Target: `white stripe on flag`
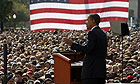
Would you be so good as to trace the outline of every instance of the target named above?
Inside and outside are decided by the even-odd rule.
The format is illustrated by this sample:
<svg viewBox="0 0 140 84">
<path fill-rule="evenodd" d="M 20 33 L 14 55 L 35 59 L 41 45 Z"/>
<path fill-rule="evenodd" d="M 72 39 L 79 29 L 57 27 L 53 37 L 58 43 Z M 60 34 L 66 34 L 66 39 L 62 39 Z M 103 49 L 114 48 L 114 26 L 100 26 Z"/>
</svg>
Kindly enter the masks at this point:
<svg viewBox="0 0 140 84">
<path fill-rule="evenodd" d="M 86 20 L 88 15 L 90 14 L 71 14 L 57 13 L 40 13 L 38 14 L 34 14 L 30 16 L 30 20 L 33 20 L 47 18 L 54 18 L 54 19 L 58 18 L 63 19 L 78 20 Z M 123 17 L 128 18 L 128 12 L 113 11 L 109 11 L 111 12 L 97 13 L 99 14 L 101 18 L 110 17 Z"/>
<path fill-rule="evenodd" d="M 54 29 L 52 28 L 57 29 L 67 29 L 76 30 L 74 29 L 79 30 L 85 30 L 86 29 L 86 25 L 75 25 L 69 24 L 55 23 L 43 23 L 39 24 L 31 25 L 31 29 L 34 30 L 40 29 L 49 28 Z"/>
<path fill-rule="evenodd" d="M 52 28 L 57 29 L 67 29 L 76 30 L 74 29 L 79 30 L 85 30 L 86 29 L 86 25 L 85 24 L 83 25 L 75 25 L 69 24 L 55 23 L 43 23 L 39 24 L 31 25 L 31 30 L 34 30 L 47 28 L 51 28 L 54 29 Z M 103 27 L 110 27 L 110 23 L 108 22 L 101 22 L 99 26 L 102 28 Z"/>
</svg>

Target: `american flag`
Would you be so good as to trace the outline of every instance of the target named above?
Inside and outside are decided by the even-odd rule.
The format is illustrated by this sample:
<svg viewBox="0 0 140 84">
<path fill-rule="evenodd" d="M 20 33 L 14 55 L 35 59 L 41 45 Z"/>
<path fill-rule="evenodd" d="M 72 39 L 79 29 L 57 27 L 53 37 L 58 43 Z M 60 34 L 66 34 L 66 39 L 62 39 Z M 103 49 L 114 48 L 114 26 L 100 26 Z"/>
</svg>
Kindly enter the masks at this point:
<svg viewBox="0 0 140 84">
<path fill-rule="evenodd" d="M 99 14 L 101 18 L 101 22 L 99 25 L 102 29 L 106 31 L 109 29 L 110 29 L 110 25 L 109 21 L 128 21 L 128 14 L 129 0 L 30 0 L 30 16 L 31 26 L 31 30 L 35 30 L 37 31 L 41 30 L 56 29 L 60 29 L 81 30 L 85 30 L 86 28 L 85 22 L 89 14 L 91 14 L 95 13 Z"/>
</svg>

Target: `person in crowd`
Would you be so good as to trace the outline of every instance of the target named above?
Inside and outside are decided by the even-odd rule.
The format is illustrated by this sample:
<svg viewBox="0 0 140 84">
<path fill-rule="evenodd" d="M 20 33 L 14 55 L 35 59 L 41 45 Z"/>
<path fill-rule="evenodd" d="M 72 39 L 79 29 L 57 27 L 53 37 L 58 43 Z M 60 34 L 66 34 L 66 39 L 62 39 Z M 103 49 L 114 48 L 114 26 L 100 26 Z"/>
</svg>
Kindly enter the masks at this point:
<svg viewBox="0 0 140 84">
<path fill-rule="evenodd" d="M 15 73 L 15 80 L 16 84 L 25 84 L 25 80 L 24 82 L 22 75 L 23 74 L 21 70 L 17 70 Z"/>
<path fill-rule="evenodd" d="M 15 79 L 14 81 L 14 77 L 13 77 L 6 83 L 9 84 L 16 84 Z"/>
</svg>

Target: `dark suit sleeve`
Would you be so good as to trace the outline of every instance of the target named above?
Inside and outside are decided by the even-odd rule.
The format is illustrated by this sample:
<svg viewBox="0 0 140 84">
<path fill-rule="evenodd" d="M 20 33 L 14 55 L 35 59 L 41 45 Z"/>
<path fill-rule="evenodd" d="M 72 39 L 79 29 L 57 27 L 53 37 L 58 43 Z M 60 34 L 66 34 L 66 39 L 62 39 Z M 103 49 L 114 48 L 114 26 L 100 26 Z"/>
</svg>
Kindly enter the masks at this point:
<svg viewBox="0 0 140 84">
<path fill-rule="evenodd" d="M 88 41 L 87 45 L 83 46 L 75 43 L 72 43 L 71 49 L 75 50 L 79 52 L 87 53 L 91 53 L 93 50 L 95 46 L 96 41 L 96 37 L 94 33 L 91 31 L 88 33 Z"/>
</svg>

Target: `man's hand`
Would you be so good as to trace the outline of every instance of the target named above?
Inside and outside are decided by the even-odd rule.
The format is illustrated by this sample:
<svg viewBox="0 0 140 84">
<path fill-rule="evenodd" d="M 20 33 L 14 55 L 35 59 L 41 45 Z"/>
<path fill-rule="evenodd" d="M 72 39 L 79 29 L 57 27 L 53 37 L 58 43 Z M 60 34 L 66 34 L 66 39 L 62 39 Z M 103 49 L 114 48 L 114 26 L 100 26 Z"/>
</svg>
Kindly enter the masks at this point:
<svg viewBox="0 0 140 84">
<path fill-rule="evenodd" d="M 70 40 L 65 37 L 64 36 L 63 40 L 67 45 L 71 46 L 72 45 L 72 41 Z"/>
</svg>

